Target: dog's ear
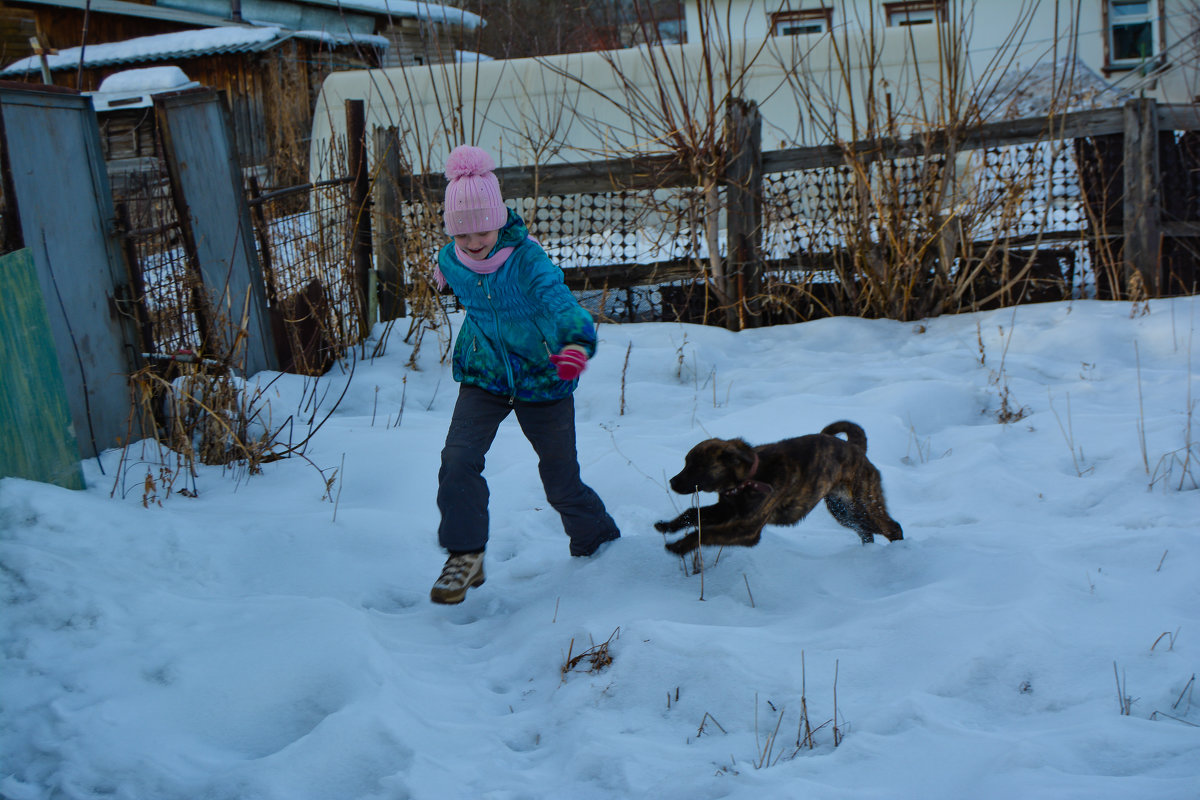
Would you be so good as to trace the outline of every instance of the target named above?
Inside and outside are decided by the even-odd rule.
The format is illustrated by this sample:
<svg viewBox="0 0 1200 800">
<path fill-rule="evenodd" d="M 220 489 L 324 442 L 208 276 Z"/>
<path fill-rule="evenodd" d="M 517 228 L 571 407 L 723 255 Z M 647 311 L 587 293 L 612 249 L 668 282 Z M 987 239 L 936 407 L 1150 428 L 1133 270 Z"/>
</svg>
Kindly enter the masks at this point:
<svg viewBox="0 0 1200 800">
<path fill-rule="evenodd" d="M 744 439 L 738 438 L 729 441 L 732 451 L 743 461 L 748 465 L 754 463 L 756 456 L 753 447 L 747 443 Z"/>
</svg>

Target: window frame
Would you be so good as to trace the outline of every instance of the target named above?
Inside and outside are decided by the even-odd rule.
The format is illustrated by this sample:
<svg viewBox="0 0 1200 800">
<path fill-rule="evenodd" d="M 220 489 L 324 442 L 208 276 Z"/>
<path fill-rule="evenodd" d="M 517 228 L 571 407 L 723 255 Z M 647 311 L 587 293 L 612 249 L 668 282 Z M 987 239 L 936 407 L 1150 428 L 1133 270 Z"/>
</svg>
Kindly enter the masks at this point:
<svg viewBox="0 0 1200 800">
<path fill-rule="evenodd" d="M 887 27 L 896 27 L 944 23 L 948 21 L 947 0 L 904 0 L 897 2 L 887 2 L 883 3 L 884 14 Z"/>
<path fill-rule="evenodd" d="M 770 36 L 791 36 L 820 34 L 829 33 L 832 29 L 832 23 L 833 7 L 821 7 L 812 9 L 784 10 L 771 13 L 770 18 Z M 787 24 L 804 23 L 813 23 L 814 21 L 820 23 L 820 29 L 815 31 L 801 31 L 789 32 L 779 29 Z"/>
<path fill-rule="evenodd" d="M 1113 7 L 1119 0 L 1102 0 L 1102 26 L 1104 65 L 1103 70 L 1106 74 L 1114 72 L 1135 70 L 1142 66 L 1156 62 L 1165 50 L 1164 0 L 1144 0 L 1147 10 L 1144 19 L 1128 21 L 1147 22 L 1152 27 L 1150 36 L 1152 51 L 1149 55 L 1131 58 L 1116 58 L 1114 51 L 1114 32 L 1118 26 L 1117 17 L 1112 11 Z"/>
</svg>

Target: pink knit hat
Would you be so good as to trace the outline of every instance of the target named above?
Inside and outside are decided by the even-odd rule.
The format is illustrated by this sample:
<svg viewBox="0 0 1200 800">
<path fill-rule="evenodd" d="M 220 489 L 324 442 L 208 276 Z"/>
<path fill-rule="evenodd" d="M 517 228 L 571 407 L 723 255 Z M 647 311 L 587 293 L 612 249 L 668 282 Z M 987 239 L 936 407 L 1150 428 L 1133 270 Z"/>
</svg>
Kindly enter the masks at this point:
<svg viewBox="0 0 1200 800">
<path fill-rule="evenodd" d="M 447 159 L 445 173 L 448 183 L 445 195 L 444 212 L 445 230 L 451 236 L 468 233 L 481 233 L 501 229 L 507 221 L 507 210 L 504 204 L 498 181 L 494 173 L 495 163 L 485 151 L 477 147 L 462 144 L 453 150 Z"/>
</svg>

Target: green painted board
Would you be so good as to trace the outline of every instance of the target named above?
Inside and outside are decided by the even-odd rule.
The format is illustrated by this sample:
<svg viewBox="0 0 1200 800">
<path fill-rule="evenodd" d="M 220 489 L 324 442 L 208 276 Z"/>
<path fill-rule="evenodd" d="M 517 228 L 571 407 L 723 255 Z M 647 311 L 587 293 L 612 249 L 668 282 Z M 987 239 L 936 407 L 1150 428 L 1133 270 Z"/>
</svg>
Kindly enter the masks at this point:
<svg viewBox="0 0 1200 800">
<path fill-rule="evenodd" d="M 72 489 L 85 489 L 77 442 L 46 308 L 31 252 L 25 249 L 0 257 L 0 477 L 19 477 L 54 484 Z"/>
</svg>

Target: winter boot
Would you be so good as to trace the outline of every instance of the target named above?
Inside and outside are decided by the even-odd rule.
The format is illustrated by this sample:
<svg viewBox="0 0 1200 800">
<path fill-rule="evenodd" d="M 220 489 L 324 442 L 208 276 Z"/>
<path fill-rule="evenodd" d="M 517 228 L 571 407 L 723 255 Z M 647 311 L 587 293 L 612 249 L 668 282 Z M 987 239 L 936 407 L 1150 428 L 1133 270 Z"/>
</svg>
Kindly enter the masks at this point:
<svg viewBox="0 0 1200 800">
<path fill-rule="evenodd" d="M 451 554 L 445 563 L 441 575 L 432 587 L 430 595 L 432 602 L 442 604 L 457 604 L 463 601 L 468 588 L 477 587 L 486 582 L 483 567 L 483 551 L 478 552 Z"/>
</svg>

